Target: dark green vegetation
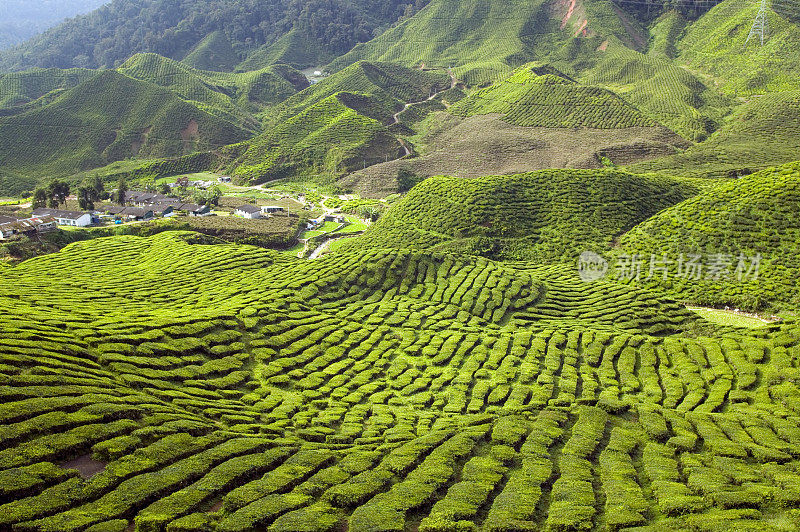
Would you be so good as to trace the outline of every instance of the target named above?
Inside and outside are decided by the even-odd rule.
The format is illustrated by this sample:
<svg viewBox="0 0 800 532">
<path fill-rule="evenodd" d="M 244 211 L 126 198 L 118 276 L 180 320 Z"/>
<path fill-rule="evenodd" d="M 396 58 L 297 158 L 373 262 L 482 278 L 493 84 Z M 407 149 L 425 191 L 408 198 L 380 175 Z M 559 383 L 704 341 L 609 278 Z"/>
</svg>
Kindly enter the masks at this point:
<svg viewBox="0 0 800 532">
<path fill-rule="evenodd" d="M 660 257 L 666 254 L 677 261 L 679 256 L 701 253 L 717 256 L 728 267 L 709 278 L 709 272 L 702 273 L 700 279 L 663 280 L 657 277 L 647 284 L 661 287 L 681 298 L 715 306 L 727 305 L 751 309 L 790 310 L 800 308 L 800 294 L 798 290 L 800 235 L 800 163 L 793 163 L 722 184 L 656 215 L 621 238 L 622 249 L 629 254 L 641 254 L 648 259 L 653 253 Z M 761 255 L 759 279 L 733 283 L 742 253 L 747 258 L 745 267 L 750 268 L 752 256 Z"/>
<path fill-rule="evenodd" d="M 443 253 L 384 251 L 339 254 L 308 262 L 248 246 L 203 244 L 196 233 L 167 232 L 148 238 L 126 236 L 73 244 L 57 254 L 37 258 L 0 273 L 0 377 L 3 381 L 0 523 L 17 531 L 124 530 L 132 522 L 137 530 L 407 530 L 604 530 L 651 524 L 653 530 L 790 530 L 798 524 L 800 441 L 795 365 L 800 354 L 800 330 L 791 322 L 754 332 L 715 329 L 692 313 L 654 293 L 609 283 L 581 284 L 570 268 L 514 265 Z M 89 453 L 106 467 L 89 479 L 58 465 Z"/>
<path fill-rule="evenodd" d="M 615 237 L 664 209 L 694 196 L 699 190 L 690 183 L 673 179 L 637 176 L 618 171 L 546 170 L 529 174 L 468 179 L 438 177 L 425 180 L 386 213 L 364 237 L 344 244 L 353 248 L 408 248 L 452 251 L 508 260 L 554 261 L 560 259 L 571 263 L 585 249 L 601 252 L 609 249 Z"/>
<path fill-rule="evenodd" d="M 221 52 L 228 57 L 227 48 L 232 47 L 240 60 L 257 51 L 260 45 L 269 46 L 296 27 L 321 44 L 328 53 L 342 54 L 358 42 L 369 40 L 377 28 L 412 14 L 426 2 L 407 3 L 396 0 L 367 1 L 283 0 L 268 2 L 257 0 L 243 0 L 231 3 L 221 0 L 117 0 L 91 13 L 67 22 L 20 46 L 0 54 L 0 70 L 20 70 L 35 67 L 68 67 L 113 68 L 138 52 L 152 52 L 178 60 L 187 56 L 196 62 L 198 49 L 212 46 L 215 54 Z M 213 32 L 221 32 L 211 43 L 206 40 Z M 315 66 L 316 60 L 300 66 Z M 260 64 L 258 69 L 269 65 Z"/>
<path fill-rule="evenodd" d="M 197 70 L 154 54 L 134 56 L 117 70 L 97 72 L 86 70 L 37 70 L 0 76 L 1 95 L 0 134 L 4 140 L 0 149 L 0 175 L 25 176 L 19 179 L 9 178 L 4 181 L 3 191 L 18 193 L 28 188 L 41 176 L 64 176 L 131 157 L 151 158 L 181 155 L 205 151 L 244 140 L 261 129 L 257 114 L 267 106 L 276 103 L 309 85 L 304 76 L 290 67 L 278 66 L 241 74 L 215 73 Z"/>
</svg>

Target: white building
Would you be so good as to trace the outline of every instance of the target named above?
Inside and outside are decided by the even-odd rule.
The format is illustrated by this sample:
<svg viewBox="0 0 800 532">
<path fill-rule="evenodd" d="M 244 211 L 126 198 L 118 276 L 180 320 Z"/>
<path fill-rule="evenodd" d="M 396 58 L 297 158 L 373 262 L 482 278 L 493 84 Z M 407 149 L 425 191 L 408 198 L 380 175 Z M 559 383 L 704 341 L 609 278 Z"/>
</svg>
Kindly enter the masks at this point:
<svg viewBox="0 0 800 532">
<path fill-rule="evenodd" d="M 264 214 L 270 214 L 281 213 L 286 212 L 286 208 L 278 206 L 262 206 L 260 211 Z"/>
<path fill-rule="evenodd" d="M 236 208 L 235 213 L 238 216 L 249 219 L 256 219 L 261 217 L 261 209 L 255 205 L 246 204 Z"/>
<path fill-rule="evenodd" d="M 51 217 L 55 219 L 57 225 L 62 226 L 86 227 L 92 225 L 92 216 L 90 212 L 67 211 L 45 208 L 41 208 L 33 210 L 33 217 Z"/>
</svg>

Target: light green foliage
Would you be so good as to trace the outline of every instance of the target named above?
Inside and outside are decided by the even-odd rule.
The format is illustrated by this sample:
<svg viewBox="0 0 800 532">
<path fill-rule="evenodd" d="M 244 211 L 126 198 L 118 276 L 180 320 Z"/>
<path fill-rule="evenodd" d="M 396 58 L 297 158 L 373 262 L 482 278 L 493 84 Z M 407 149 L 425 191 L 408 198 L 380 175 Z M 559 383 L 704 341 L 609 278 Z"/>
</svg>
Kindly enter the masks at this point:
<svg viewBox="0 0 800 532">
<path fill-rule="evenodd" d="M 551 71 L 532 65 L 527 65 L 517 70 L 507 79 L 487 88 L 474 92 L 451 108 L 450 112 L 463 117 L 481 114 L 502 113 L 506 122 L 524 127 L 540 127 L 573 128 L 577 127 L 602 128 L 651 127 L 657 125 L 655 121 L 646 117 L 611 92 L 595 87 L 580 86 L 557 71 Z"/>
<path fill-rule="evenodd" d="M 690 183 L 679 180 L 637 176 L 614 170 L 598 171 L 549 170 L 526 174 L 465 180 L 445 177 L 430 178 L 414 188 L 405 198 L 396 204 L 361 238 L 341 245 L 341 249 L 370 247 L 381 248 L 389 247 L 448 250 L 497 258 L 550 260 L 557 259 L 574 260 L 585 249 L 602 250 L 611 244 L 613 238 L 661 210 L 695 194 L 696 190 Z"/>
<path fill-rule="evenodd" d="M 253 527 L 281 530 L 334 530 L 344 522 L 354 529 L 401 529 L 417 518 L 423 530 L 490 530 L 585 529 L 602 522 L 614 527 L 651 524 L 656 511 L 679 529 L 693 523 L 737 521 L 767 511 L 782 515 L 800 499 L 800 478 L 792 465 L 800 452 L 800 432 L 795 428 L 800 402 L 792 385 L 800 333 L 791 321 L 748 336 L 722 336 L 708 324 L 703 339 L 686 334 L 702 324 L 691 312 L 647 293 L 611 284 L 585 285 L 560 268 L 517 265 L 441 253 L 366 251 L 303 261 L 253 247 L 205 244 L 192 233 L 167 232 L 149 238 L 117 237 L 72 244 L 60 253 L 30 260 L 4 272 L 0 290 L 0 373 L 4 383 L 0 413 L 4 492 L 0 492 L 0 524 L 35 530 L 115 529 L 131 518 L 140 530 L 244 530 Z M 55 465 L 91 450 L 108 465 L 86 481 Z"/>
<path fill-rule="evenodd" d="M 673 278 L 666 281 L 653 279 L 648 285 L 657 285 L 683 297 L 709 306 L 728 305 L 753 309 L 795 309 L 799 303 L 796 285 L 799 268 L 796 251 L 800 242 L 800 233 L 796 214 L 800 205 L 797 189 L 800 184 L 800 165 L 793 163 L 724 183 L 661 213 L 637 227 L 620 240 L 625 252 L 651 256 L 674 255 L 677 261 L 680 254 L 703 252 L 710 255 L 721 254 L 723 260 L 718 279 L 708 278 L 708 271 L 700 272 L 700 279 Z M 760 254 L 757 280 L 754 271 L 749 276 L 753 258 Z M 742 254 L 745 262 L 741 282 L 737 272 Z"/>
<path fill-rule="evenodd" d="M 705 72 L 722 81 L 720 89 L 730 95 L 748 96 L 771 92 L 800 89 L 798 78 L 800 71 L 800 61 L 791 43 L 800 37 L 800 28 L 795 20 L 788 19 L 786 15 L 795 15 L 792 8 L 777 4 L 768 8 L 769 35 L 763 47 L 758 39 L 752 40 L 745 46 L 746 40 L 759 6 L 755 3 L 743 5 L 732 0 L 728 0 L 717 5 L 687 29 L 686 34 L 678 43 L 679 61 L 693 69 Z"/>
</svg>

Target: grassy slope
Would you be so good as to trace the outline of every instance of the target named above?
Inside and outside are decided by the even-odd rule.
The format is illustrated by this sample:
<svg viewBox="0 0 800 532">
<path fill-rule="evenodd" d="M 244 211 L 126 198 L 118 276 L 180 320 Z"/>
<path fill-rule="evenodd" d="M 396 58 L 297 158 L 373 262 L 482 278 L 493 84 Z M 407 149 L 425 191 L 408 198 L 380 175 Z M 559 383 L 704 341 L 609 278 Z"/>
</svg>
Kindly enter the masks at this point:
<svg viewBox="0 0 800 532">
<path fill-rule="evenodd" d="M 462 180 L 448 177 L 430 178 L 413 188 L 406 197 L 396 204 L 362 237 L 343 244 L 342 248 L 384 247 L 458 250 L 467 253 L 512 259 L 545 260 L 573 259 L 586 249 L 597 251 L 607 250 L 615 237 L 663 209 L 694 195 L 698 189 L 687 183 L 672 179 L 642 177 L 615 171 L 547 170 L 528 174 Z"/>
<path fill-rule="evenodd" d="M 273 43 L 265 45 L 254 51 L 242 62 L 237 67 L 237 71 L 249 71 L 263 68 L 276 64 L 287 64 L 297 68 L 307 68 L 326 64 L 334 59 L 334 55 L 320 42 L 298 28 L 294 28 Z"/>
<path fill-rule="evenodd" d="M 800 149 L 800 91 L 788 91 L 767 94 L 761 97 L 754 97 L 739 106 L 724 120 L 720 129 L 706 141 L 691 147 L 683 153 L 653 161 L 631 165 L 630 170 L 645 172 L 655 171 L 669 175 L 679 174 L 700 177 L 720 177 L 742 175 L 774 165 L 796 160 Z"/>
<path fill-rule="evenodd" d="M 232 71 L 240 61 L 238 56 L 224 33 L 219 30 L 210 34 L 191 51 L 181 62 L 195 69 L 222 72 L 228 72 Z"/>
<path fill-rule="evenodd" d="M 762 309 L 796 310 L 800 304 L 797 282 L 800 272 L 797 251 L 800 246 L 800 227 L 797 214 L 800 210 L 800 163 L 792 163 L 726 183 L 666 210 L 637 227 L 621 239 L 622 249 L 629 253 L 640 253 L 648 259 L 653 252 L 659 256 L 666 253 L 675 261 L 680 253 L 700 253 L 708 257 L 714 254 L 732 255 L 731 279 L 708 279 L 705 272 L 699 280 L 674 278 L 649 284 L 668 289 L 680 297 L 706 305 L 728 305 L 757 310 Z M 759 279 L 740 283 L 734 274 L 741 253 L 748 257 L 762 254 Z"/>
<path fill-rule="evenodd" d="M 28 71 L 4 74 L 0 74 L 0 110 L 23 106 L 34 103 L 45 96 L 54 97 L 63 91 L 71 88 L 85 81 L 94 76 L 96 72 L 86 69 L 71 69 L 67 70 L 53 69 L 35 69 Z"/>
<path fill-rule="evenodd" d="M 286 66 L 270 67 L 262 70 L 238 74 L 218 73 L 198 70 L 156 54 L 137 54 L 119 68 L 119 72 L 131 77 L 163 86 L 187 101 L 194 103 L 205 110 L 238 125 L 254 130 L 261 125 L 253 115 L 267 106 L 276 104 L 308 86 L 308 82 L 302 74 Z"/>
<path fill-rule="evenodd" d="M 514 125 L 530 127 L 573 128 L 579 127 L 605 129 L 657 126 L 656 122 L 648 118 L 612 93 L 599 88 L 581 86 L 556 74 L 537 75 L 530 65 L 516 70 L 510 77 L 485 89 L 474 92 L 450 108 L 450 112 L 458 116 L 466 117 L 483 114 L 500 113 L 504 115 L 504 121 Z"/>
<path fill-rule="evenodd" d="M 363 164 L 373 164 L 384 159 L 397 157 L 400 145 L 383 124 L 375 119 L 360 113 L 349 106 L 354 100 L 371 108 L 380 108 L 380 103 L 368 97 L 346 93 L 337 93 L 309 107 L 297 114 L 268 129 L 266 133 L 249 142 L 241 158 L 234 163 L 234 175 L 239 181 L 257 183 L 290 177 L 318 175 L 338 175 Z"/>
<path fill-rule="evenodd" d="M 332 63 L 330 68 L 339 69 L 360 59 L 399 62 L 410 66 L 422 63 L 428 66 L 441 68 L 452 67 L 457 75 L 469 85 L 485 85 L 508 75 L 515 68 L 539 56 L 574 47 L 573 37 L 577 35 L 590 37 L 598 35 L 614 35 L 635 45 L 615 13 L 607 4 L 598 2 L 581 3 L 570 12 L 568 3 L 543 1 L 523 2 L 519 0 L 480 1 L 434 0 L 418 14 L 368 43 L 358 45 L 350 52 Z"/>
<path fill-rule="evenodd" d="M 171 91 L 151 83 L 139 81 L 114 71 L 105 71 L 65 92 L 51 103 L 41 108 L 0 119 L 0 134 L 4 139 L 1 158 L 7 171 L 26 171 L 35 175 L 61 175 L 137 155 L 147 157 L 161 157 L 205 149 L 241 140 L 247 135 L 246 131 L 181 99 Z M 199 130 L 195 136 L 186 131 L 194 120 Z"/>
<path fill-rule="evenodd" d="M 232 165 L 239 179 L 260 182 L 272 179 L 320 173 L 335 176 L 365 165 L 396 158 L 401 151 L 400 145 L 387 129 L 394 113 L 402 109 L 404 102 L 422 100 L 436 87 L 445 87 L 448 79 L 445 74 L 424 72 L 394 65 L 359 62 L 289 98 L 263 115 L 265 133 L 248 142 L 246 152 Z"/>
<path fill-rule="evenodd" d="M 773 10 L 769 10 L 769 34 L 764 46 L 757 42 L 752 41 L 745 47 L 747 37 L 758 9 L 758 3 L 743 4 L 732 0 L 728 0 L 719 4 L 689 27 L 685 35 L 678 43 L 678 60 L 692 69 L 711 76 L 719 89 L 728 94 L 743 96 L 762 94 L 769 92 L 800 89 L 800 61 L 795 44 L 800 38 L 800 25 L 783 17 Z"/>
<path fill-rule="evenodd" d="M 257 114 L 308 86 L 307 78 L 289 66 L 279 65 L 252 72 L 237 74 L 202 71 L 154 54 L 137 54 L 115 71 L 65 70 L 49 69 L 10 74 L 0 77 L 6 111 L 0 110 L 0 127 L 11 139 L 1 148 L 4 155 L 0 174 L 4 174 L 2 190 L 17 193 L 32 187 L 40 177 L 70 174 L 134 156 L 147 157 L 179 156 L 189 151 L 212 149 L 256 135 L 262 126 Z M 196 136 L 189 130 L 181 134 L 193 121 L 198 123 L 199 131 Z M 40 125 L 47 133 L 48 144 L 41 142 Z"/>
</svg>

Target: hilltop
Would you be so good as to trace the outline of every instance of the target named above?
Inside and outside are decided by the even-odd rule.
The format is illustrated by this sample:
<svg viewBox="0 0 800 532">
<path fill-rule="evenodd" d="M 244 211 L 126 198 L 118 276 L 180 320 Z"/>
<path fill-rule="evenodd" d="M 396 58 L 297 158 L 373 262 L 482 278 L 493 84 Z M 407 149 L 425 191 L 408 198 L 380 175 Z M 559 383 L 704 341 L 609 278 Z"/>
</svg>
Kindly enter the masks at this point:
<svg viewBox="0 0 800 532">
<path fill-rule="evenodd" d="M 535 58 L 563 52 L 568 48 L 596 48 L 604 38 L 614 36 L 634 47 L 640 46 L 647 41 L 637 24 L 622 17 L 605 2 L 555 2 L 548 0 L 522 2 L 518 0 L 480 1 L 433 0 L 423 11 L 367 43 L 358 45 L 354 49 L 332 63 L 329 67 L 335 70 L 359 60 L 388 61 L 413 66 L 423 64 L 428 67 L 445 68 L 452 67 L 457 76 L 469 85 L 486 85 L 509 75 L 513 69 Z"/>
<path fill-rule="evenodd" d="M 615 238 L 662 210 L 697 194 L 698 189 L 689 183 L 674 179 L 640 176 L 613 171 L 546 170 L 527 174 L 466 179 L 435 177 L 427 179 L 415 187 L 389 210 L 364 236 L 342 244 L 340 249 L 385 248 L 444 250 L 507 260 L 528 260 L 537 262 L 574 261 L 582 251 L 590 250 L 600 252 L 608 250 Z"/>
<path fill-rule="evenodd" d="M 662 212 L 638 226 L 621 238 L 621 248 L 628 254 L 638 254 L 649 260 L 651 254 L 677 261 L 680 255 L 704 254 L 703 260 L 708 263 L 719 257 L 717 270 L 699 272 L 699 280 L 694 276 L 664 280 L 658 277 L 644 284 L 660 287 L 681 298 L 707 305 L 741 307 L 750 309 L 781 310 L 797 309 L 800 304 L 797 283 L 800 267 L 796 252 L 800 244 L 800 226 L 797 215 L 800 209 L 800 163 L 792 163 L 721 184 Z M 740 258 L 745 257 L 744 274 L 751 270 L 752 261 L 757 255 L 761 256 L 757 279 L 745 275 L 743 280 L 739 279 Z"/>
</svg>

